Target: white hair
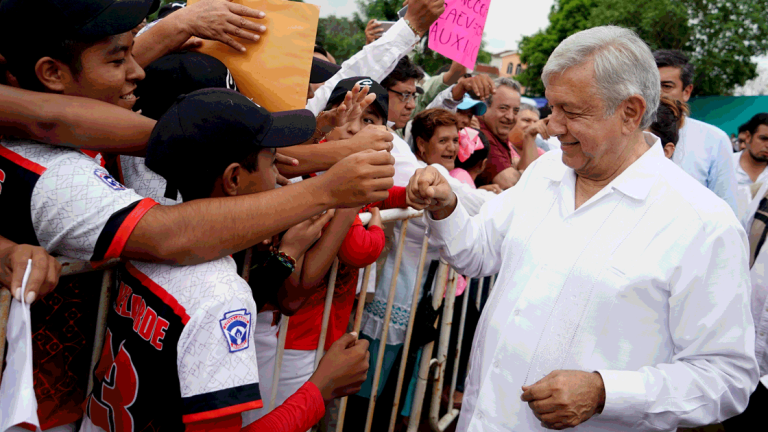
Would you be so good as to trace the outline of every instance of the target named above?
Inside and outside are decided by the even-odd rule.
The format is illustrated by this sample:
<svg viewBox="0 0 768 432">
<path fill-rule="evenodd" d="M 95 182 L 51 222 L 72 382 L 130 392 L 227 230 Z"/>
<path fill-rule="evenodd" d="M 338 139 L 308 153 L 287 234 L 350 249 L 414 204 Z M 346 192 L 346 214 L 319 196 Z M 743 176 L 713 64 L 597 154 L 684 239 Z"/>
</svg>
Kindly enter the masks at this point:
<svg viewBox="0 0 768 432">
<path fill-rule="evenodd" d="M 660 99 L 660 76 L 651 50 L 633 31 L 615 26 L 601 26 L 582 31 L 572 35 L 559 44 L 547 61 L 542 74 L 542 80 L 546 87 L 554 74 L 561 74 L 571 67 L 579 65 L 591 59 L 594 63 L 595 85 L 597 93 L 606 106 L 606 116 L 612 115 L 623 101 L 634 95 L 639 95 L 646 101 L 646 109 L 639 126 L 643 130 L 654 122 Z"/>
<path fill-rule="evenodd" d="M 501 87 L 506 87 L 510 88 L 514 90 L 518 93 L 522 95 L 522 88 L 520 84 L 516 80 L 509 78 L 501 77 L 494 80 L 494 87 L 497 89 Z M 493 95 L 492 94 L 487 97 L 485 102 L 489 108 L 492 106 Z"/>
</svg>

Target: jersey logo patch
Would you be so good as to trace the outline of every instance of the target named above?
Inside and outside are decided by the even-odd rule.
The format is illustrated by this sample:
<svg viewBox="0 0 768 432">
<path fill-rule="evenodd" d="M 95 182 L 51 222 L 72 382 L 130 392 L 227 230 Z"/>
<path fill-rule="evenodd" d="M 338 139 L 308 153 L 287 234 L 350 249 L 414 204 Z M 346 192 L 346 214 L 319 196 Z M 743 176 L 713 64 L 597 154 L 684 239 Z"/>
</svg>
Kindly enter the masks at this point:
<svg viewBox="0 0 768 432">
<path fill-rule="evenodd" d="M 115 190 L 125 190 L 126 188 L 112 177 L 108 172 L 102 169 L 96 169 L 93 173 L 111 188 Z"/>
<path fill-rule="evenodd" d="M 234 353 L 248 348 L 249 344 L 250 327 L 251 323 L 251 314 L 245 309 L 241 309 L 228 312 L 224 314 L 224 318 L 219 321 L 223 332 L 228 343 L 230 352 Z"/>
</svg>

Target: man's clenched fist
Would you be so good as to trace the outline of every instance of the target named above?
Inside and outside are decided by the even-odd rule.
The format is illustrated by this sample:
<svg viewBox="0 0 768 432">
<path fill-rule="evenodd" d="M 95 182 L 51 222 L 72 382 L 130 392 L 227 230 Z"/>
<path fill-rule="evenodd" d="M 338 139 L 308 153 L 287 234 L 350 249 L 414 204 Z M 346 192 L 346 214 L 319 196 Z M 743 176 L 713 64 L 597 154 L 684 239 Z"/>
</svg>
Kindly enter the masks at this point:
<svg viewBox="0 0 768 432">
<path fill-rule="evenodd" d="M 437 220 L 443 219 L 451 214 L 455 208 L 457 203 L 457 199 L 448 182 L 439 172 L 436 168 L 429 166 L 422 169 L 418 169 L 411 178 L 406 190 L 406 197 L 408 205 L 418 210 L 425 209 L 431 212 L 434 219 Z"/>
</svg>

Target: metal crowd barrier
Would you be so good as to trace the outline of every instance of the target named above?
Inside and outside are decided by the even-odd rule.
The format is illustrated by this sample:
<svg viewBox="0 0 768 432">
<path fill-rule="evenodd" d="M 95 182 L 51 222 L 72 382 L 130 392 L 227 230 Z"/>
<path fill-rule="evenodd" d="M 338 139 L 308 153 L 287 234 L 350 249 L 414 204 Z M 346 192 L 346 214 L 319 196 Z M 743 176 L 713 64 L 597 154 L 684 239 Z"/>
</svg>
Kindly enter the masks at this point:
<svg viewBox="0 0 768 432">
<path fill-rule="evenodd" d="M 461 307 L 462 312 L 459 327 L 459 335 L 453 370 L 451 375 L 448 412 L 440 418 L 441 396 L 445 382 L 447 357 L 455 303 L 458 274 L 442 260 L 436 274 L 433 296 L 433 306 L 436 310 L 445 301 L 436 358 L 432 358 L 435 341 L 424 346 L 418 370 L 418 377 L 407 432 L 414 432 L 418 429 L 430 372 L 433 367 L 433 389 L 429 410 L 429 422 L 432 431 L 443 432 L 458 416 L 460 410 L 453 408 L 454 393 L 457 383 L 459 361 L 469 295 L 469 279 Z M 383 332 L 380 336 L 380 349 L 373 365 L 374 369 L 372 389 L 378 389 L 396 287 L 409 220 L 420 217 L 423 213 L 412 209 L 393 209 L 381 211 L 382 223 L 402 221 L 401 232 L 395 250 L 395 265 L 385 312 Z M 95 267 L 89 262 L 60 258 L 63 276 L 96 271 L 103 271 L 95 338 L 90 371 L 96 367 L 103 347 L 107 314 L 110 302 L 110 289 L 115 283 L 113 267 L 118 261 L 112 260 Z M 422 280 L 428 248 L 428 236 L 424 235 L 408 323 L 398 375 L 388 431 L 394 431 L 399 409 L 399 402 L 403 389 L 409 347 L 412 336 L 416 310 L 422 293 Z M 324 349 L 338 268 L 338 259 L 335 259 L 331 269 L 325 301 L 321 332 L 315 357 L 315 369 L 324 354 Z M 272 390 L 269 402 L 270 411 L 275 406 L 289 317 L 281 316 Z M 8 290 L 0 288 L 0 360 L 4 354 L 7 321 L 12 297 Z M 357 306 L 354 311 L 353 331 L 359 333 L 365 301 L 366 290 L 371 276 L 371 265 L 364 269 L 362 287 Z M 364 432 L 370 432 L 378 392 L 373 391 L 369 403 Z M 343 432 L 347 401 L 344 397 L 340 402 L 335 432 Z M 251 257 L 250 249 L 246 254 L 242 277 L 248 280 Z M 480 311 L 483 282 L 482 277 L 479 281 L 475 304 Z M 365 226 L 370 220 L 370 212 L 359 215 Z M 92 374 L 89 374 L 88 395 L 93 387 Z"/>
</svg>

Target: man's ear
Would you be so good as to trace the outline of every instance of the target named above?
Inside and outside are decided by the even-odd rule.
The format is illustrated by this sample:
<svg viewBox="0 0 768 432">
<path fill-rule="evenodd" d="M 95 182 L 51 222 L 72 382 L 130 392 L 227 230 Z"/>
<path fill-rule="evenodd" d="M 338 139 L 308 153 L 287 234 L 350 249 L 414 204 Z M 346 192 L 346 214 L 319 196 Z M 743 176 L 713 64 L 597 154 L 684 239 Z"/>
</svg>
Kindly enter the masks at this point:
<svg viewBox="0 0 768 432">
<path fill-rule="evenodd" d="M 63 93 L 67 87 L 74 79 L 70 68 L 66 66 L 62 63 L 49 57 L 44 57 L 39 59 L 35 66 L 35 72 L 38 79 L 49 91 L 57 93 Z"/>
<path fill-rule="evenodd" d="M 675 146 L 672 142 L 664 144 L 663 150 L 665 155 L 668 159 L 672 159 L 675 150 Z"/>
<path fill-rule="evenodd" d="M 692 92 L 694 88 L 693 84 L 689 84 L 688 86 L 683 89 L 683 101 L 686 102 L 690 99 Z"/>
<path fill-rule="evenodd" d="M 632 95 L 620 105 L 622 121 L 622 131 L 625 135 L 629 135 L 636 131 L 642 121 L 643 115 L 646 109 L 646 103 L 644 99 L 638 95 Z"/>
<path fill-rule="evenodd" d="M 221 178 L 222 190 L 226 196 L 237 196 L 242 181 L 240 177 L 242 173 L 242 167 L 237 163 L 231 163 L 225 170 Z"/>
</svg>

